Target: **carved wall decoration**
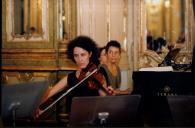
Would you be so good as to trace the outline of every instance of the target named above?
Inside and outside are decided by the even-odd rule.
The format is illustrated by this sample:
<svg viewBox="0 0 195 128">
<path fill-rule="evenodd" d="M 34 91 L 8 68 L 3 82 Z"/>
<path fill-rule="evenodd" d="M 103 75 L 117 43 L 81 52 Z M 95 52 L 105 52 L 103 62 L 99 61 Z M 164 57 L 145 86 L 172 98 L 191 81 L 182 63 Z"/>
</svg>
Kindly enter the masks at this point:
<svg viewBox="0 0 195 128">
<path fill-rule="evenodd" d="M 49 72 L 50 71 L 45 72 L 37 71 L 33 70 L 35 71 L 25 71 L 27 72 L 21 71 L 4 71 L 2 74 L 2 79 L 1 77 L 2 82 L 1 82 L 2 84 L 11 85 L 15 84 L 24 83 L 39 81 L 49 81 L 49 86 L 53 86 L 56 82 L 57 78 L 56 72 L 55 71 Z"/>
<path fill-rule="evenodd" d="M 8 77 L 5 73 L 1 73 L 1 84 L 7 84 L 8 82 Z"/>
<path fill-rule="evenodd" d="M 24 72 L 20 72 L 22 73 L 19 73 L 17 77 L 19 81 L 24 82 L 32 82 L 33 80 L 33 73 Z"/>
<path fill-rule="evenodd" d="M 157 54 L 156 52 L 148 50 L 148 51 L 143 52 L 140 56 L 139 64 L 139 68 L 154 67 L 158 67 L 158 65 L 162 63 L 164 59 L 164 58 Z"/>
<path fill-rule="evenodd" d="M 57 56 L 57 55 L 54 49 L 2 49 L 3 54 L 2 55 L 2 61 L 3 69 L 8 70 L 44 70 L 48 69 L 49 70 L 56 70 L 57 68 L 56 64 Z"/>
<path fill-rule="evenodd" d="M 191 64 L 192 62 L 192 54 L 188 54 L 182 53 L 178 55 L 177 55 L 175 59 L 175 63 L 178 64 Z"/>
</svg>

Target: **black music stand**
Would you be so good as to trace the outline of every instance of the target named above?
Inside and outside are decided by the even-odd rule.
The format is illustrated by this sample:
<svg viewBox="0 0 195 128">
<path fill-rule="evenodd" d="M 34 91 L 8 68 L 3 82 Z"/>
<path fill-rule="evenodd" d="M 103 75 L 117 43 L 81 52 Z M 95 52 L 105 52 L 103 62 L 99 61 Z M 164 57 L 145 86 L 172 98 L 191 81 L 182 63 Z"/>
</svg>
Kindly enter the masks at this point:
<svg viewBox="0 0 195 128">
<path fill-rule="evenodd" d="M 176 96 L 167 96 L 167 100 L 171 111 L 171 113 L 173 120 L 173 125 L 177 127 L 194 127 L 195 125 L 195 96 L 193 95 L 180 95 Z"/>
<path fill-rule="evenodd" d="M 2 100 L 1 109 L 2 119 L 7 120 L 13 119 L 13 125 L 15 128 L 15 122 L 16 118 L 31 118 L 34 116 L 36 108 L 40 105 L 41 99 L 44 93 L 48 87 L 49 83 L 48 81 L 40 81 L 36 82 L 26 83 L 11 85 L 2 85 Z"/>
<path fill-rule="evenodd" d="M 141 121 L 140 104 L 140 100 L 141 96 L 139 95 L 122 95 L 118 96 L 108 96 L 102 97 L 98 96 L 84 97 L 77 97 L 73 98 L 71 109 L 69 126 L 72 127 L 82 127 L 80 126 L 89 127 L 125 127 L 134 126 L 132 127 L 139 126 L 143 126 L 142 119 Z"/>
</svg>

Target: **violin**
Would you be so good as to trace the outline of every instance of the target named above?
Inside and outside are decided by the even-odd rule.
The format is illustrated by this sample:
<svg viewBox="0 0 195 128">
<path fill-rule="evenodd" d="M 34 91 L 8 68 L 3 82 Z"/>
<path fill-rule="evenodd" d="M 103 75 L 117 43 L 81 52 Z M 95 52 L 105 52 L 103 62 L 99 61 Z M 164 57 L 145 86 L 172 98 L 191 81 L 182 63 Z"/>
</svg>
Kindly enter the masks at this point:
<svg viewBox="0 0 195 128">
<path fill-rule="evenodd" d="M 98 89 L 96 90 L 100 89 L 104 91 L 107 95 L 112 95 L 113 92 L 110 90 L 108 89 L 110 88 L 105 88 L 103 85 L 105 81 L 104 75 L 100 72 L 98 70 L 99 67 L 92 63 L 91 63 L 84 69 L 82 69 L 78 78 L 79 80 L 83 80 L 87 75 L 97 69 L 97 71 L 90 76 L 87 80 L 87 84 L 88 82 L 87 86 L 91 89 Z"/>
</svg>

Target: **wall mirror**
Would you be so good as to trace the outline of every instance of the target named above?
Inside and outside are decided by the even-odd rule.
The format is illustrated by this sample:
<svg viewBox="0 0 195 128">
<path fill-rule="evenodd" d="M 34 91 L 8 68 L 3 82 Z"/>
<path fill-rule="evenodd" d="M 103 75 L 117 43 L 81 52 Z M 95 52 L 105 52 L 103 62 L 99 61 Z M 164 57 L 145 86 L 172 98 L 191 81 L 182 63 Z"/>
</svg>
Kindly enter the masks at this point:
<svg viewBox="0 0 195 128">
<path fill-rule="evenodd" d="M 161 40 L 164 40 L 166 43 L 166 47 L 168 47 L 169 51 L 173 48 L 179 48 L 181 49 L 179 53 L 182 57 L 183 58 L 177 59 L 177 63 L 190 63 L 191 59 L 192 47 L 192 17 L 193 19 L 192 12 L 192 1 L 190 0 L 142 0 L 141 9 L 142 23 L 141 21 L 142 31 L 142 35 L 144 40 L 143 43 L 144 46 L 143 50 L 151 50 L 157 53 L 153 58 L 157 60 L 159 60 L 155 57 L 160 57 L 158 64 L 159 64 L 161 60 L 163 60 L 165 56 L 158 56 L 158 53 L 160 53 L 162 49 L 163 41 L 161 44 Z"/>
<path fill-rule="evenodd" d="M 43 40 L 47 39 L 48 35 L 48 25 L 47 27 L 48 21 L 48 0 L 6 0 L 6 20 L 7 20 L 6 24 L 7 40 L 10 41 L 18 41 L 39 40 Z"/>
<path fill-rule="evenodd" d="M 185 42 L 185 18 L 186 12 L 185 14 L 186 7 L 185 3 L 186 4 L 184 0 L 145 0 L 147 10 L 146 13 L 146 24 L 147 32 L 148 36 L 152 36 L 155 40 L 156 39 L 160 37 L 164 38 L 168 43 L 175 43 L 181 41 L 182 43 Z"/>
<path fill-rule="evenodd" d="M 58 37 L 59 41 L 61 41 L 63 43 L 67 43 L 68 40 L 72 38 L 76 35 L 76 26 L 77 22 L 76 17 L 76 9 L 77 11 L 76 4 L 76 0 L 58 0 L 57 6 L 58 10 Z"/>
</svg>

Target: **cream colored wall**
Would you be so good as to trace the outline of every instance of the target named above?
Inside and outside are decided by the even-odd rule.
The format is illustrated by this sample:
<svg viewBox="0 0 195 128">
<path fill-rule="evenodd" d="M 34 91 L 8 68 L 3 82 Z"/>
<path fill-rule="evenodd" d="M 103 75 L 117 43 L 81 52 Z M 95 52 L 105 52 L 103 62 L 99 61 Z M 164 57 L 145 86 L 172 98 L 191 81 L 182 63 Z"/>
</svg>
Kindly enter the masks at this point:
<svg viewBox="0 0 195 128">
<path fill-rule="evenodd" d="M 126 50 L 126 45 L 125 41 L 126 35 L 126 24 L 125 17 L 126 19 L 125 11 L 127 14 L 127 10 L 125 10 L 127 6 L 127 0 L 122 1 L 120 0 L 78 0 L 77 3 L 77 11 L 78 17 L 77 15 L 78 25 L 78 35 L 87 35 L 93 38 L 100 46 L 104 46 L 109 40 L 117 40 L 122 43 L 121 44 L 124 50 L 125 48 Z"/>
</svg>

